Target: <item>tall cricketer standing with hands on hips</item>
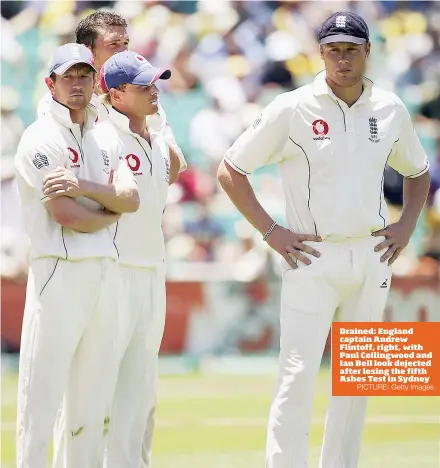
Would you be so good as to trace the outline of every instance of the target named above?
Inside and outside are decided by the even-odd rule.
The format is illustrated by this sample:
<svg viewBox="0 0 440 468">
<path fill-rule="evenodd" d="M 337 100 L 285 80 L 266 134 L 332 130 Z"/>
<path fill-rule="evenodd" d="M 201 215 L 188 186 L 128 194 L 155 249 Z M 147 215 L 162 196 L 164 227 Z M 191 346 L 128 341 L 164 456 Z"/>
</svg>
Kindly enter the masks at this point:
<svg viewBox="0 0 440 468">
<path fill-rule="evenodd" d="M 109 227 L 118 221 L 121 214 L 102 209 L 103 205 L 65 196 L 48 195 L 43 191 L 47 176 L 60 168 L 68 169 L 74 177 L 82 171 L 87 160 L 88 165 L 101 164 L 98 158 L 88 159 L 83 150 L 83 137 L 93 128 L 97 113 L 94 106 L 89 105 L 96 74 L 92 55 L 86 47 L 78 44 L 67 44 L 56 49 L 52 59 L 46 83 L 52 96 L 48 112 L 27 128 L 20 141 L 15 158 L 18 186 L 25 223 L 30 239 L 30 262 L 20 352 L 17 427 L 17 468 L 45 468 L 53 427 L 64 395 L 65 422 L 69 435 L 65 448 L 66 454 L 64 468 L 96 468 L 102 457 L 104 419 L 112 396 L 107 387 L 114 381 L 117 370 L 113 364 L 117 356 L 118 311 L 117 305 L 119 274 L 116 262 L 118 256 Z M 136 211 L 139 204 L 137 189 L 132 179 L 132 187 L 121 211 Z"/>
<path fill-rule="evenodd" d="M 428 159 L 413 127 L 409 113 L 400 99 L 393 93 L 381 90 L 363 76 L 370 51 L 369 30 L 364 20 L 352 12 L 337 12 L 324 21 L 318 32 L 319 48 L 326 69 L 317 75 L 313 83 L 280 95 L 267 107 L 253 125 L 242 134 L 227 152 L 218 170 L 218 178 L 223 188 L 238 209 L 261 234 L 270 246 L 282 256 L 282 284 L 279 371 L 269 417 L 266 446 L 266 468 L 304 468 L 308 466 L 309 431 L 315 383 L 327 337 L 337 308 L 342 322 L 382 321 L 391 279 L 391 265 L 409 241 L 425 202 L 430 184 Z M 358 466 L 367 401 L 365 397 L 332 397 L 327 414 L 319 468 L 354 468 Z M 278 164 L 285 194 L 288 229 L 276 224 L 258 201 L 247 177 L 257 168 L 274 163 Z M 387 208 L 383 194 L 383 173 L 387 164 L 404 176 L 404 205 L 399 221 L 389 226 Z"/>
</svg>

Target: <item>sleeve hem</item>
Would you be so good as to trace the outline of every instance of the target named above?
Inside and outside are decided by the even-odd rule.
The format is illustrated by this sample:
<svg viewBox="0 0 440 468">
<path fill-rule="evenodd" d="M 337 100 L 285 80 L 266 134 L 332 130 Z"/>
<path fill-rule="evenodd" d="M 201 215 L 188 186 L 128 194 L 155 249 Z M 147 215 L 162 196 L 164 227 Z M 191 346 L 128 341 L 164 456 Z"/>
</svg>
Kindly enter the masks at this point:
<svg viewBox="0 0 440 468">
<path fill-rule="evenodd" d="M 237 172 L 238 172 L 243 175 L 248 176 L 246 175 L 250 175 L 250 173 L 245 171 L 244 170 L 240 168 L 226 156 L 224 156 L 224 160 Z"/>
<path fill-rule="evenodd" d="M 408 178 L 416 178 L 424 174 L 428 171 L 430 166 L 428 162 L 423 170 L 411 175 L 405 176 L 403 177 Z"/>
<path fill-rule="evenodd" d="M 185 159 L 182 154 L 179 153 L 179 159 L 180 165 L 178 173 L 180 173 L 179 174 L 183 172 L 187 169 L 188 165 Z"/>
</svg>

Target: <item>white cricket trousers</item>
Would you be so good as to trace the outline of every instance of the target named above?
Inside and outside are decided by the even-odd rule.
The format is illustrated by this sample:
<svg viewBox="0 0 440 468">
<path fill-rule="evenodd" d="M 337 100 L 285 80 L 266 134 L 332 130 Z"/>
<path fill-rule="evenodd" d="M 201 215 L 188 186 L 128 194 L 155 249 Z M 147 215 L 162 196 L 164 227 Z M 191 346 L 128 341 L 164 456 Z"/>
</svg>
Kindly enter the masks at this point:
<svg viewBox="0 0 440 468">
<path fill-rule="evenodd" d="M 386 262 L 380 263 L 381 252 L 374 252 L 374 247 L 385 238 L 368 237 L 338 242 L 307 242 L 322 254 L 318 259 L 307 254 L 313 263 L 307 266 L 300 262 L 298 270 L 288 269 L 283 274 L 281 299 L 279 371 L 269 417 L 266 446 L 266 468 L 308 468 L 309 433 L 315 384 L 327 338 L 336 310 L 339 309 L 340 321 L 355 322 L 361 321 L 370 322 L 382 321 L 391 279 L 391 269 Z M 331 397 L 326 419 L 324 438 L 319 468 L 357 468 L 366 409 L 366 397 Z"/>
<path fill-rule="evenodd" d="M 103 429 L 105 414 L 111 396 L 107 382 L 114 380 L 117 369 L 114 365 L 117 349 L 116 333 L 118 329 L 117 316 L 117 289 L 119 272 L 113 259 L 89 259 L 73 262 L 55 258 L 43 258 L 30 261 L 20 352 L 16 451 L 17 455 L 17 468 L 46 468 L 49 449 L 54 424 L 64 395 L 65 424 L 67 428 L 63 454 L 54 454 L 54 459 L 65 460 L 59 466 L 65 468 L 96 468 L 102 463 L 104 446 Z"/>
<path fill-rule="evenodd" d="M 106 450 L 105 468 L 138 468 L 142 466 L 150 467 L 152 437 L 153 435 L 158 373 L 158 354 L 163 335 L 166 311 L 165 270 L 163 266 L 156 268 L 138 268 L 121 266 L 121 283 L 124 291 L 121 312 L 123 323 L 121 327 L 122 342 L 120 368 L 113 403 Z"/>
</svg>

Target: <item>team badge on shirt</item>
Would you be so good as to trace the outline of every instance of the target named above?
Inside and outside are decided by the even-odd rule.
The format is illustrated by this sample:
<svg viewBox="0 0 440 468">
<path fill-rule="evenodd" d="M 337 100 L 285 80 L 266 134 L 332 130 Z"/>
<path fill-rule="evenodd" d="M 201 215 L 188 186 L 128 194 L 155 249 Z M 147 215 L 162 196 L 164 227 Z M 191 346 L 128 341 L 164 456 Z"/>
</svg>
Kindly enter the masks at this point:
<svg viewBox="0 0 440 468">
<path fill-rule="evenodd" d="M 40 169 L 45 166 L 49 166 L 49 162 L 47 156 L 40 153 L 36 153 L 33 160 L 32 161 L 34 165 L 37 169 Z"/>
<path fill-rule="evenodd" d="M 369 140 L 375 143 L 377 143 L 380 141 L 378 133 L 377 119 L 373 117 L 370 117 L 369 120 L 369 127 L 370 133 Z"/>
<path fill-rule="evenodd" d="M 105 150 L 101 150 L 101 152 L 103 160 L 104 165 L 104 169 L 103 169 L 106 174 L 109 174 L 110 172 L 110 161 L 107 153 Z"/>
</svg>

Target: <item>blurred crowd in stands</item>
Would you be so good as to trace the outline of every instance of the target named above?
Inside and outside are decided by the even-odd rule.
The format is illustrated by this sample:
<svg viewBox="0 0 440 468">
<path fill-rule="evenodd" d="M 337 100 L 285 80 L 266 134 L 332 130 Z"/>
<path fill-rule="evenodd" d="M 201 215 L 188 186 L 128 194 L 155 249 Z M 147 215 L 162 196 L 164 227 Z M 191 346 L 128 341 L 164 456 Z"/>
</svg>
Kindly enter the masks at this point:
<svg viewBox="0 0 440 468">
<path fill-rule="evenodd" d="M 44 78 L 49 56 L 57 45 L 74 41 L 74 32 L 79 20 L 96 9 L 113 9 L 129 21 L 130 48 L 144 55 L 156 66 L 167 65 L 172 67 L 172 79 L 161 84 L 161 101 L 178 142 L 190 165 L 170 191 L 164 222 L 168 259 L 171 264 L 216 262 L 229 266 L 240 260 L 250 277 L 257 277 L 273 259 L 257 233 L 242 218 L 219 188 L 215 177 L 218 164 L 227 148 L 277 94 L 309 83 L 323 67 L 316 39 L 316 31 L 323 19 L 334 11 L 351 10 L 361 14 L 370 26 L 372 46 L 368 75 L 378 86 L 396 92 L 409 108 L 431 163 L 432 186 L 429 201 L 410 244 L 395 264 L 396 274 L 438 270 L 440 249 L 440 3 L 417 1 L 370 2 L 230 1 L 6 1 L 1 1 L 1 168 L 2 184 L 1 259 L 2 277 L 23 278 L 27 271 L 27 239 L 23 229 L 14 180 L 12 159 L 23 129 L 35 119 L 36 103 L 45 90 Z M 251 177 L 262 205 L 280 222 L 284 221 L 282 193 L 275 166 L 259 170 Z M 402 204 L 402 178 L 388 167 L 385 176 L 385 194 L 389 204 L 392 221 L 398 219 Z"/>
</svg>

